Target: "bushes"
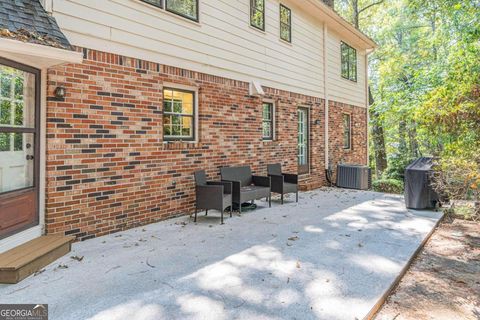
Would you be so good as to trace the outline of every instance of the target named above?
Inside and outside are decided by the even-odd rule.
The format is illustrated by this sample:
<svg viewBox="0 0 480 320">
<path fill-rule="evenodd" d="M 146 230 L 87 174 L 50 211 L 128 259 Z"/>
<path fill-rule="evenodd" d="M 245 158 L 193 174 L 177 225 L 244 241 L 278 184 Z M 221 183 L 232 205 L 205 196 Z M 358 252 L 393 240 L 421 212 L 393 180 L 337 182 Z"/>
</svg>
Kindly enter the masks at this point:
<svg viewBox="0 0 480 320">
<path fill-rule="evenodd" d="M 402 194 L 404 190 L 404 185 L 402 181 L 401 180 L 391 179 L 381 179 L 373 182 L 373 187 L 374 191 L 388 193 L 398 194 Z"/>
</svg>

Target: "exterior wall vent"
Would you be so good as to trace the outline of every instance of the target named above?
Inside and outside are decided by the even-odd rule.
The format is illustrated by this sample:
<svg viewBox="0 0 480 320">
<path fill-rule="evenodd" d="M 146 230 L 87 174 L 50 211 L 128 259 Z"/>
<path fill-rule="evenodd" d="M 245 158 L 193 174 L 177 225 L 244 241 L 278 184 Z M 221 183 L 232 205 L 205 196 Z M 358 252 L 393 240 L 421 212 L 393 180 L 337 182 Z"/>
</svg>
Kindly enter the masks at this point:
<svg viewBox="0 0 480 320">
<path fill-rule="evenodd" d="M 336 183 L 338 187 L 352 189 L 367 190 L 371 188 L 371 170 L 369 167 L 360 165 L 338 164 L 337 169 L 337 178 Z"/>
</svg>

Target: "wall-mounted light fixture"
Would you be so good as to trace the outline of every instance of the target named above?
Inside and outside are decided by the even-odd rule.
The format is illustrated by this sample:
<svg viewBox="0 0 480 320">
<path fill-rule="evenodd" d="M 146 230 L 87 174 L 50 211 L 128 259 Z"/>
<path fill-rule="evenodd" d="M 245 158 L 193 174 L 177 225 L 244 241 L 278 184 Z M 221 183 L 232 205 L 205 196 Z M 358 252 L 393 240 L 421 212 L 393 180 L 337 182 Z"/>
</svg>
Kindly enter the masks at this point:
<svg viewBox="0 0 480 320">
<path fill-rule="evenodd" d="M 58 87 L 54 90 L 54 94 L 56 98 L 60 98 L 60 99 L 65 97 L 66 91 L 66 89 L 64 87 L 60 86 Z"/>
<path fill-rule="evenodd" d="M 321 123 L 322 122 L 318 119 L 316 120 L 315 121 L 315 125 L 320 125 Z"/>
</svg>

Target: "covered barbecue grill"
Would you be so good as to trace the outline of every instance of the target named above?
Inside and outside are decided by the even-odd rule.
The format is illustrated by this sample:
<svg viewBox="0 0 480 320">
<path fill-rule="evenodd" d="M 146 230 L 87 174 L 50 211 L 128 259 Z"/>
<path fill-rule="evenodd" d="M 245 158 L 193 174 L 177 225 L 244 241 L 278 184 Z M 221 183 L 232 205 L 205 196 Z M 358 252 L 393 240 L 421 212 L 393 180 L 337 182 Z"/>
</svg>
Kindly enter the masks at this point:
<svg viewBox="0 0 480 320">
<path fill-rule="evenodd" d="M 415 160 L 409 165 L 407 167 L 405 171 L 405 199 L 406 207 L 412 209 L 420 209 L 435 208 L 438 201 L 438 195 L 432 188 L 431 184 L 433 173 L 434 158 L 423 157 Z"/>
</svg>

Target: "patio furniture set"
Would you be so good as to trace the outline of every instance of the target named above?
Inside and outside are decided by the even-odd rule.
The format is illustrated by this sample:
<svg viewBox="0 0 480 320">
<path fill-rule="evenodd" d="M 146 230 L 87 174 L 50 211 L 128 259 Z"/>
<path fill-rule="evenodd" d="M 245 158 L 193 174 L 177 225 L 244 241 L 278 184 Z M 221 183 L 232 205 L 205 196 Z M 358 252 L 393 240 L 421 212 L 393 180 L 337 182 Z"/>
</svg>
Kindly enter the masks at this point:
<svg viewBox="0 0 480 320">
<path fill-rule="evenodd" d="M 230 167 L 224 167 L 220 169 L 221 177 L 221 181 L 208 181 L 205 170 L 196 171 L 194 174 L 196 186 L 196 201 L 194 222 L 197 222 L 197 212 L 202 209 L 206 211 L 206 216 L 209 209 L 217 210 L 221 212 L 221 225 L 224 221 L 223 217 L 225 209 L 229 209 L 230 217 L 232 217 L 233 207 L 234 203 L 238 208 L 239 212 L 242 213 L 242 204 L 251 201 L 266 198 L 269 203 L 269 207 L 271 207 L 271 196 L 272 192 L 277 193 L 281 195 L 281 203 L 284 204 L 284 195 L 290 193 L 296 193 L 296 200 L 298 203 L 298 175 L 282 173 L 281 164 L 267 164 L 268 176 L 261 176 L 253 175 L 250 166 Z"/>
</svg>

